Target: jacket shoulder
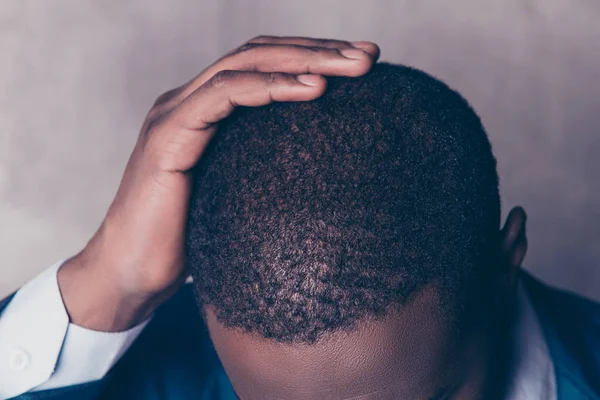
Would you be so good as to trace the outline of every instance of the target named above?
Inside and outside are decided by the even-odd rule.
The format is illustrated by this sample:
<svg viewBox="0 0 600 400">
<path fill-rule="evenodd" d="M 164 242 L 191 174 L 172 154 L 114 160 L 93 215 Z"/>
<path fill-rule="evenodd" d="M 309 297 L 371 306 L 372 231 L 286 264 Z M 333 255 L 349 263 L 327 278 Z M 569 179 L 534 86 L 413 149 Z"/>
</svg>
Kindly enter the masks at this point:
<svg viewBox="0 0 600 400">
<path fill-rule="evenodd" d="M 7 297 L 3 299 L 0 299 L 0 313 L 2 313 L 2 312 L 8 305 L 9 304 L 16 293 L 17 292 L 13 293 Z"/>
<path fill-rule="evenodd" d="M 208 385 L 214 385 L 214 380 L 222 380 L 225 375 L 195 300 L 192 285 L 186 284 L 171 299 L 157 309 L 151 321 L 126 354 L 111 371 L 107 390 L 103 398 L 118 399 L 154 399 L 157 393 L 169 393 L 169 398 L 200 398 L 200 394 L 206 391 Z"/>
<path fill-rule="evenodd" d="M 561 392 L 561 380 L 565 386 L 577 388 L 590 399 L 600 399 L 600 303 L 571 292 L 551 287 L 525 273 L 523 279 L 526 289 L 535 308 L 546 338 L 557 376 L 557 390 Z"/>
</svg>

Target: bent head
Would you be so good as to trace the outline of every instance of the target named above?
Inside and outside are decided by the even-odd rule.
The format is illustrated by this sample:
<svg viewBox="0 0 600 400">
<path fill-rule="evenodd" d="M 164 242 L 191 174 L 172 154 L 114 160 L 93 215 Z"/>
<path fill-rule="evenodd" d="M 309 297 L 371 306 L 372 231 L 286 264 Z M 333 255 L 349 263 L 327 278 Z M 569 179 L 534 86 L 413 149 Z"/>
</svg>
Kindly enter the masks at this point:
<svg viewBox="0 0 600 400">
<path fill-rule="evenodd" d="M 330 78 L 328 91 L 321 99 L 308 103 L 276 103 L 262 108 L 240 109 L 224 122 L 195 171 L 196 183 L 191 202 L 186 249 L 196 288 L 197 297 L 217 351 L 240 399 L 393 399 L 476 398 L 500 384 L 497 354 L 514 285 L 514 272 L 524 256 L 523 213 L 512 213 L 506 230 L 500 231 L 500 205 L 495 158 L 479 118 L 460 95 L 423 72 L 401 66 L 378 64 L 362 78 Z"/>
</svg>

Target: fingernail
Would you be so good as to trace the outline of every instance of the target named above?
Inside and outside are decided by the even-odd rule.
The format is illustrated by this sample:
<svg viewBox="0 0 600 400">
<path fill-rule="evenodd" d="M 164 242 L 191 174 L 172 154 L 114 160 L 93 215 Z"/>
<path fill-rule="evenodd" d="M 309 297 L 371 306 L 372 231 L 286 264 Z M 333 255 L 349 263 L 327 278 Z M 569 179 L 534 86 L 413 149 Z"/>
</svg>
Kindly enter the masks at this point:
<svg viewBox="0 0 600 400">
<path fill-rule="evenodd" d="M 365 58 L 365 52 L 361 50 L 357 49 L 343 49 L 339 51 L 341 52 L 340 53 L 347 58 L 354 59 L 361 59 Z"/>
<path fill-rule="evenodd" d="M 316 75 L 308 74 L 297 75 L 296 79 L 300 82 L 306 85 L 311 86 L 316 86 L 318 85 L 320 81 L 320 77 Z"/>
<path fill-rule="evenodd" d="M 354 47 L 362 49 L 367 49 L 372 48 L 374 44 L 372 42 L 364 41 L 357 41 L 349 43 Z"/>
</svg>

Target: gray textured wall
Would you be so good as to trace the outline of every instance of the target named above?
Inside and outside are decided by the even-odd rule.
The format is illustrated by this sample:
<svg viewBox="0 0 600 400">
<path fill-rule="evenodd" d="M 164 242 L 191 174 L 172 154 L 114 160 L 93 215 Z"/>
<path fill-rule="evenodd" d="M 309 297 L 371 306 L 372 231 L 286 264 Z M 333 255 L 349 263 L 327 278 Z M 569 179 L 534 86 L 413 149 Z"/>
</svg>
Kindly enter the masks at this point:
<svg viewBox="0 0 600 400">
<path fill-rule="evenodd" d="M 370 0 L 271 1 L 263 0 L 52 0 L 0 0 L 0 297 L 58 259 L 76 252 L 94 232 L 111 200 L 145 112 L 160 92 L 181 83 L 222 53 L 259 33 L 304 35 L 373 40 L 381 44 L 384 60 L 406 63 L 435 74 L 463 93 L 479 112 L 490 133 L 499 162 L 504 207 L 522 203 L 530 212 L 528 268 L 553 283 L 600 299 L 600 156 L 600 138 L 597 122 L 600 104 L 600 3 L 593 0 Z"/>
</svg>

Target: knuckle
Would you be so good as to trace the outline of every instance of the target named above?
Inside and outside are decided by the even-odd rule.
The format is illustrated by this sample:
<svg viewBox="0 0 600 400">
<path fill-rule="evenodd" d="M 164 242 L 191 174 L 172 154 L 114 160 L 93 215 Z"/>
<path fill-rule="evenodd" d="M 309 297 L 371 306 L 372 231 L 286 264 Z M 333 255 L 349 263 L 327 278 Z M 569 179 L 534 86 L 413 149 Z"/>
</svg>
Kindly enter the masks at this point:
<svg viewBox="0 0 600 400">
<path fill-rule="evenodd" d="M 163 125 L 168 115 L 170 115 L 173 108 L 172 106 L 165 104 L 161 104 L 151 108 L 147 114 L 144 123 L 144 129 L 142 129 L 143 132 L 148 133 L 151 131 L 154 131 L 159 127 Z"/>
<path fill-rule="evenodd" d="M 146 119 L 150 123 L 151 123 L 157 119 L 161 117 L 160 116 L 163 112 L 163 111 L 162 107 L 158 106 L 154 106 L 147 114 Z"/>
<path fill-rule="evenodd" d="M 332 41 L 332 43 L 340 44 L 346 47 L 352 48 L 354 47 L 349 41 L 341 40 L 339 41 Z"/>
<path fill-rule="evenodd" d="M 179 88 L 175 88 L 164 93 L 157 97 L 157 98 L 154 103 L 154 106 L 157 106 L 163 104 L 167 102 L 176 96 L 179 92 Z"/>
<path fill-rule="evenodd" d="M 260 46 L 260 44 L 258 43 L 253 43 L 249 42 L 244 44 L 237 49 L 236 53 L 241 53 L 250 51 Z"/>
<path fill-rule="evenodd" d="M 346 41 L 327 39 L 316 39 L 317 45 L 317 46 L 329 48 L 346 47 L 351 47 L 351 45 Z"/>
<path fill-rule="evenodd" d="M 147 127 L 146 131 L 150 134 L 154 133 L 163 129 L 165 125 L 168 120 L 168 116 L 167 113 L 161 113 L 150 120 Z"/>
<path fill-rule="evenodd" d="M 303 48 L 306 52 L 310 53 L 314 53 L 325 52 L 325 53 L 333 51 L 330 49 L 319 46 L 304 46 Z"/>
<path fill-rule="evenodd" d="M 228 86 L 236 74 L 236 71 L 230 70 L 221 70 L 212 77 L 209 81 L 210 86 L 218 89 L 223 88 Z"/>
<path fill-rule="evenodd" d="M 273 72 L 268 72 L 270 73 L 266 73 L 262 74 L 263 80 L 265 84 L 270 85 L 274 84 L 275 83 L 281 79 L 281 74 Z"/>
</svg>

